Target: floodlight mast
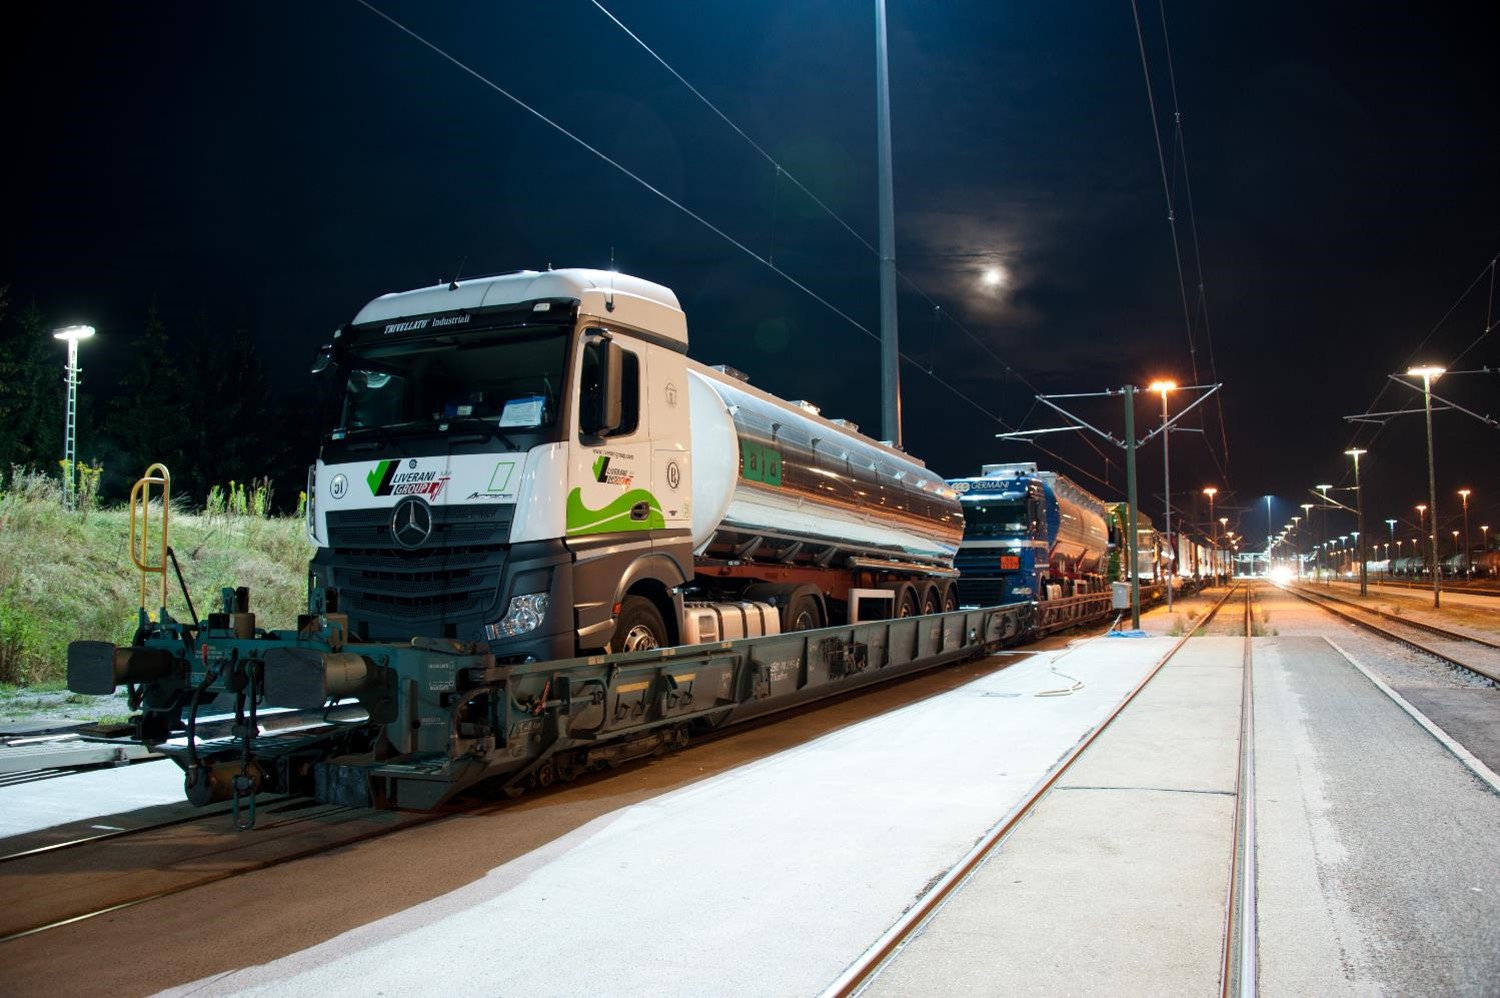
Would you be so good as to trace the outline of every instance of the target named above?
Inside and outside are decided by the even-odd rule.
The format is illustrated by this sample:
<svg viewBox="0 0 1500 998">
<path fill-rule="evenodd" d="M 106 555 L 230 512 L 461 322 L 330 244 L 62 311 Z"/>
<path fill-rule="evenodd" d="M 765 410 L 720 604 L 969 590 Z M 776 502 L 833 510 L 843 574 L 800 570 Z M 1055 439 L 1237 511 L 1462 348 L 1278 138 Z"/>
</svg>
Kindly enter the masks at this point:
<svg viewBox="0 0 1500 998">
<path fill-rule="evenodd" d="M 63 503 L 66 509 L 75 510 L 77 505 L 76 438 L 77 389 L 79 369 L 77 361 L 79 341 L 93 336 L 95 332 L 93 327 L 86 325 L 76 325 L 58 329 L 53 332 L 53 338 L 67 342 L 67 360 L 66 373 L 67 395 L 63 467 L 64 473 Z"/>
</svg>

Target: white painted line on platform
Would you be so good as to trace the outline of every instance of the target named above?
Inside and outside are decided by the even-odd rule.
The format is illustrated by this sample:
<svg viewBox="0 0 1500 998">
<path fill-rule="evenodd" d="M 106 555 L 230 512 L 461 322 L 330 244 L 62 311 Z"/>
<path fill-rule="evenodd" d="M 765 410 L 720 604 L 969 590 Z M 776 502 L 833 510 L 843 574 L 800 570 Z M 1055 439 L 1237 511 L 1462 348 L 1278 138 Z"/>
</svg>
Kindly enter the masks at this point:
<svg viewBox="0 0 1500 998">
<path fill-rule="evenodd" d="M 1434 738 L 1496 793 L 1500 795 L 1500 776 L 1453 738 L 1444 730 L 1379 678 L 1349 652 L 1332 640 L 1324 638 L 1330 645 L 1409 715 Z"/>
</svg>

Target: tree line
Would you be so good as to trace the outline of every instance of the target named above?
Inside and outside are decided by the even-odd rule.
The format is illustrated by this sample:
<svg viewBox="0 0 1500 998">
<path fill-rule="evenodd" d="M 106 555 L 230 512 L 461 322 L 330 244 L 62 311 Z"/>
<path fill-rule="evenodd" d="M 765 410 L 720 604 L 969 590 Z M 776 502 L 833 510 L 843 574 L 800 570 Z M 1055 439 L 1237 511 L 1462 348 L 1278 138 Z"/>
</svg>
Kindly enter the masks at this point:
<svg viewBox="0 0 1500 998">
<path fill-rule="evenodd" d="M 270 479 L 276 509 L 294 510 L 319 439 L 318 406 L 303 366 L 295 368 L 295 384 L 273 386 L 262 351 L 251 330 L 242 324 L 224 328 L 205 318 L 194 319 L 185 330 L 170 331 L 154 303 L 139 320 L 109 334 L 129 341 L 129 357 L 112 371 L 90 360 L 88 345 L 79 352 L 84 377 L 78 393 L 77 454 L 80 464 L 103 466 L 99 492 L 103 499 L 122 500 L 147 466 L 160 461 L 171 470 L 174 495 L 185 495 L 192 504 L 202 504 L 211 486 Z M 35 302 L 17 306 L 8 287 L 0 286 L 0 474 L 18 466 L 61 476 L 66 395 L 64 351 L 51 334 L 55 324 Z"/>
</svg>

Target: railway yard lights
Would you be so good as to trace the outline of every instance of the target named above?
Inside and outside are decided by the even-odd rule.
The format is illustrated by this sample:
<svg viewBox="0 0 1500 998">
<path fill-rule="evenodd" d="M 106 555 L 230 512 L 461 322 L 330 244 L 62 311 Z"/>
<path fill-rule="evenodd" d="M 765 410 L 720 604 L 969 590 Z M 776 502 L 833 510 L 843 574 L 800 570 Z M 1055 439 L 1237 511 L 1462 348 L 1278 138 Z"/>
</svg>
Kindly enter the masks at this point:
<svg viewBox="0 0 1500 998">
<path fill-rule="evenodd" d="M 1388 559 L 1390 545 L 1395 542 L 1394 531 L 1397 520 L 1394 518 L 1389 518 L 1385 521 L 1388 525 L 1390 536 L 1387 545 Z M 1387 580 L 1393 573 L 1394 565 L 1387 564 Z M 1399 544 L 1397 550 L 1399 556 Z"/>
<path fill-rule="evenodd" d="M 1227 540 L 1232 539 L 1234 534 L 1227 532 L 1228 517 L 1221 517 L 1218 519 L 1221 535 Z M 1232 570 L 1228 562 L 1228 552 L 1224 550 L 1221 554 L 1221 565 L 1225 569 L 1224 574 L 1226 578 L 1232 574 Z"/>
<path fill-rule="evenodd" d="M 1352 457 L 1354 464 L 1356 497 L 1357 501 L 1357 520 L 1358 532 L 1355 536 L 1359 541 L 1358 553 L 1359 563 L 1360 595 L 1364 596 L 1368 595 L 1366 558 L 1365 551 L 1363 509 L 1363 496 L 1360 484 L 1359 457 L 1368 452 L 1364 449 L 1354 448 L 1345 451 L 1345 454 Z"/>
<path fill-rule="evenodd" d="M 1465 578 L 1470 578 L 1472 574 L 1470 567 L 1471 563 L 1470 550 L 1470 539 L 1468 521 L 1468 499 L 1471 493 L 1470 489 L 1465 488 L 1457 490 L 1462 500 L 1463 514 L 1463 559 L 1461 563 L 1464 570 Z"/>
<path fill-rule="evenodd" d="M 95 333 L 94 327 L 86 325 L 75 325 L 58 329 L 53 332 L 53 338 L 67 342 L 67 358 L 66 375 L 67 393 L 63 466 L 64 480 L 63 500 L 65 508 L 73 511 L 77 507 L 76 430 L 78 367 L 78 345 L 81 340 L 92 337 Z"/>
<path fill-rule="evenodd" d="M 1166 408 L 1165 393 L 1179 387 L 1169 382 L 1156 382 L 1150 389 L 1163 391 L 1163 425 L 1139 440 L 1135 436 L 1135 397 L 1138 389 L 1130 384 L 1116 391 L 1062 395 L 1036 395 L 1036 400 L 1069 420 L 1068 426 L 1034 430 L 1013 431 L 994 435 L 999 439 L 1028 439 L 1037 434 L 1045 433 L 1086 430 L 1125 450 L 1126 455 L 1127 503 L 1129 509 L 1129 564 L 1136 568 L 1130 572 L 1131 610 L 1132 631 L 1140 628 L 1139 578 L 1139 532 L 1136 457 L 1138 446 L 1148 441 L 1159 432 L 1165 436 L 1173 424 L 1180 420 L 1220 388 L 1220 384 L 1187 386 L 1179 390 L 1200 392 L 1198 397 L 1169 420 L 1165 418 Z M 1054 399 L 1109 397 L 1124 396 L 1124 440 L 1090 424 L 1056 403 Z M 1168 598 L 1170 608 L 1171 588 L 1169 579 Z M 1168 516 L 1170 516 L 1170 497 L 1168 497 Z"/>
<path fill-rule="evenodd" d="M 1427 442 L 1429 489 L 1429 508 L 1433 515 L 1431 538 L 1434 609 L 1441 609 L 1441 573 L 1438 566 L 1437 535 L 1438 511 L 1436 501 L 1435 468 L 1432 425 L 1431 383 L 1444 373 L 1445 369 L 1439 366 L 1429 365 L 1409 368 L 1406 375 L 1422 378 Z"/>
<path fill-rule="evenodd" d="M 1214 550 L 1215 561 L 1217 562 L 1217 550 L 1218 542 L 1216 529 L 1214 526 L 1214 499 L 1218 490 L 1214 487 L 1206 487 L 1201 491 L 1208 497 L 1210 508 L 1210 515 L 1209 515 L 1212 546 Z M 1217 575 L 1217 564 L 1215 564 L 1213 574 Z"/>
<path fill-rule="evenodd" d="M 1176 564 L 1177 546 L 1172 536 L 1171 523 L 1170 462 L 1169 439 L 1168 394 L 1177 388 L 1176 382 L 1168 380 L 1159 380 L 1151 383 L 1149 390 L 1160 393 L 1162 402 L 1162 425 L 1164 456 L 1164 482 L 1165 526 L 1164 533 L 1169 547 L 1168 572 L 1166 591 L 1168 613 L 1172 612 L 1173 602 L 1173 592 L 1177 568 Z"/>
</svg>

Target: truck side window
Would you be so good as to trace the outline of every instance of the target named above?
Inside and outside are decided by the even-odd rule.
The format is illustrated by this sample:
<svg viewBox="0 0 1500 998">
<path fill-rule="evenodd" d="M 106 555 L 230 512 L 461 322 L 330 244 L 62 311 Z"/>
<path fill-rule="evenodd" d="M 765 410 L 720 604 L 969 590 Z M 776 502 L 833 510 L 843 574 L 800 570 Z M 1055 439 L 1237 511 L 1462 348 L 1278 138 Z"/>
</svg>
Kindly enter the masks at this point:
<svg viewBox="0 0 1500 998">
<path fill-rule="evenodd" d="M 621 422 L 618 428 L 602 435 L 608 437 L 619 437 L 631 435 L 637 428 L 639 420 L 640 396 L 640 373 L 638 356 L 630 350 L 621 350 L 623 361 L 621 403 Z M 581 410 L 588 411 L 590 406 L 596 405 L 601 389 L 598 341 L 587 344 L 583 353 L 579 395 Z"/>
</svg>

